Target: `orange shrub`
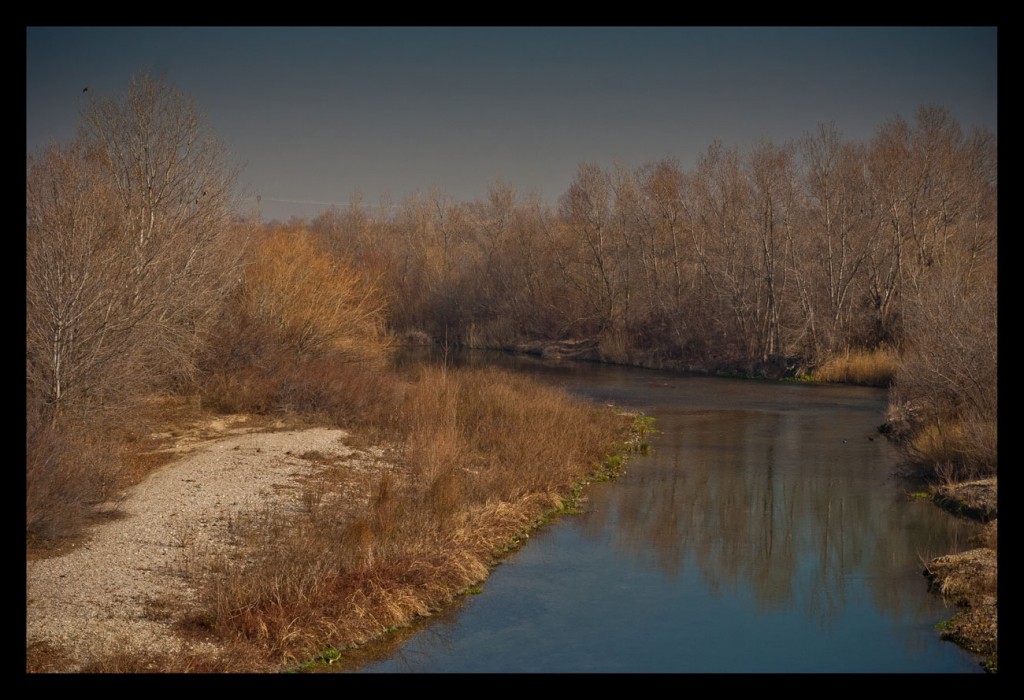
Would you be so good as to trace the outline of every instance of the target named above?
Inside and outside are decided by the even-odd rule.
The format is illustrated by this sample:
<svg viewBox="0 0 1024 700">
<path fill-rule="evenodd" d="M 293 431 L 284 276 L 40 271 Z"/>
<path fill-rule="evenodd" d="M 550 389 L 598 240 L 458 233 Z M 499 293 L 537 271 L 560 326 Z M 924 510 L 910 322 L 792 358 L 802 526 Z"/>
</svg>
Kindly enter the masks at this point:
<svg viewBox="0 0 1024 700">
<path fill-rule="evenodd" d="M 369 279 L 345 261 L 335 258 L 323 250 L 310 232 L 302 230 L 294 232 L 273 232 L 259 244 L 245 273 L 240 308 L 242 320 L 268 342 L 278 345 L 298 357 L 311 357 L 330 354 L 349 360 L 380 359 L 385 349 L 383 330 L 385 297 L 375 280 Z"/>
</svg>

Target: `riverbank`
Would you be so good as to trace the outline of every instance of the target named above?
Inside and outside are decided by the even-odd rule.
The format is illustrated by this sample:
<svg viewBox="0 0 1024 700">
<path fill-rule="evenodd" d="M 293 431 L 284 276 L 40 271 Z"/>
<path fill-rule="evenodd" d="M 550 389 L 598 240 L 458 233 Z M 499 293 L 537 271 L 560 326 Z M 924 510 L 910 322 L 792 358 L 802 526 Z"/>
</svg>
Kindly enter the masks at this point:
<svg viewBox="0 0 1024 700">
<path fill-rule="evenodd" d="M 982 534 L 969 550 L 934 558 L 926 563 L 925 574 L 930 580 L 930 589 L 959 611 L 951 619 L 943 623 L 940 630 L 941 637 L 983 657 L 986 670 L 995 673 L 998 667 L 997 559 L 997 479 L 993 478 L 945 485 L 936 488 L 932 499 L 939 506 L 960 517 L 969 518 L 985 524 Z M 895 368 L 895 358 L 887 352 L 845 358 L 848 364 L 829 368 L 825 375 L 829 381 L 886 387 Z M 797 364 L 788 362 L 738 364 L 729 366 L 700 366 L 636 360 L 624 364 L 700 374 L 715 374 L 754 379 L 780 379 L 792 377 Z M 535 356 L 547 359 L 604 363 L 610 362 L 595 339 L 578 341 L 535 341 L 502 348 L 506 352 Z"/>
<path fill-rule="evenodd" d="M 997 605 L 998 583 L 997 478 L 992 478 L 937 487 L 933 498 L 936 504 L 960 516 L 975 519 L 985 524 L 982 534 L 972 549 L 935 558 L 927 562 L 924 573 L 929 578 L 932 591 L 957 608 L 958 612 L 949 620 L 941 625 L 941 637 L 985 658 L 984 665 L 987 671 L 994 673 L 998 671 L 998 610 Z"/>
<path fill-rule="evenodd" d="M 398 391 L 393 414 L 404 429 L 381 443 L 382 434 L 248 417 L 204 415 L 186 430 L 176 427 L 159 437 L 161 451 L 176 457 L 99 511 L 87 538 L 51 556 L 31 551 L 27 567 L 27 671 L 32 672 L 271 672 L 300 667 L 306 661 L 360 645 L 445 608 L 486 578 L 490 569 L 558 511 L 572 509 L 586 481 L 614 471 L 644 424 L 633 416 L 585 404 L 558 390 L 492 370 L 425 370 Z"/>
</svg>

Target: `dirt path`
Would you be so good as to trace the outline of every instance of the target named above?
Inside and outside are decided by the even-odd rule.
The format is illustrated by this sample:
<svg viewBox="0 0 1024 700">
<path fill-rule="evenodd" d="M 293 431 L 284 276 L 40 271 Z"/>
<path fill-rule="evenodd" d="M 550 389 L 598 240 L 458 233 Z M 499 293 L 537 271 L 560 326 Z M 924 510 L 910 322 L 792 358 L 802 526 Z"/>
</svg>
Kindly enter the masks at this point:
<svg viewBox="0 0 1024 700">
<path fill-rule="evenodd" d="M 298 481 L 316 468 L 316 461 L 301 457 L 312 452 L 325 458 L 352 457 L 354 450 L 342 444 L 347 435 L 343 430 L 319 428 L 295 431 L 245 433 L 244 426 L 234 435 L 210 441 L 181 440 L 176 448 L 183 456 L 158 470 L 129 491 L 117 507 L 117 516 L 94 527 L 88 539 L 61 556 L 27 562 L 27 649 L 38 651 L 29 655 L 29 670 L 75 672 L 107 654 L 143 652 L 154 649 L 179 652 L 202 644 L 183 640 L 174 630 L 174 613 L 195 596 L 180 573 L 192 552 L 230 547 L 230 521 L 248 511 L 298 498 Z"/>
</svg>

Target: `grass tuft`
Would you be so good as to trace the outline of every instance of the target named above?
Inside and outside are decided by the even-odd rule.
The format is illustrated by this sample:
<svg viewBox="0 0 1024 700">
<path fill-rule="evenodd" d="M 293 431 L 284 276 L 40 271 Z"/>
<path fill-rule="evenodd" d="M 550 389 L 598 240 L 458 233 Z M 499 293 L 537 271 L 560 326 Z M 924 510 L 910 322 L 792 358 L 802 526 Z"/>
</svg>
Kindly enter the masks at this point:
<svg viewBox="0 0 1024 700">
<path fill-rule="evenodd" d="M 898 359 L 895 352 L 888 348 L 883 347 L 872 350 L 847 350 L 842 354 L 830 358 L 813 372 L 814 381 L 832 383 L 845 383 L 869 386 L 888 387 L 896 373 Z"/>
</svg>

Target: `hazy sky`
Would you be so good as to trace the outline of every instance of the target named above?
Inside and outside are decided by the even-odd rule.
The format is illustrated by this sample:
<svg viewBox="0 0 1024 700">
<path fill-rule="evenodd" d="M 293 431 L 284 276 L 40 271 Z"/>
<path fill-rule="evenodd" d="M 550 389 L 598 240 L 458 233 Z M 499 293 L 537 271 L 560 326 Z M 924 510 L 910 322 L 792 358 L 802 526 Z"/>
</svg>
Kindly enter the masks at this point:
<svg viewBox="0 0 1024 700">
<path fill-rule="evenodd" d="M 249 195 L 261 195 L 264 219 L 313 216 L 333 204 L 345 205 L 358 191 L 371 206 L 387 193 L 395 203 L 413 192 L 441 188 L 461 202 L 484 196 L 489 184 L 499 179 L 553 203 L 568 188 L 581 161 L 632 166 L 674 156 L 687 171 L 714 140 L 745 150 L 763 136 L 780 143 L 833 120 L 846 138 L 867 141 L 882 122 L 898 114 L 912 120 L 918 105 L 944 105 L 962 125 L 997 129 L 997 31 L 995 27 L 594 28 L 307 28 L 27 27 L 26 150 L 71 139 L 87 86 L 93 93 L 120 95 L 135 72 L 146 70 L 162 76 L 197 102 L 242 168 L 240 184 Z"/>
</svg>

